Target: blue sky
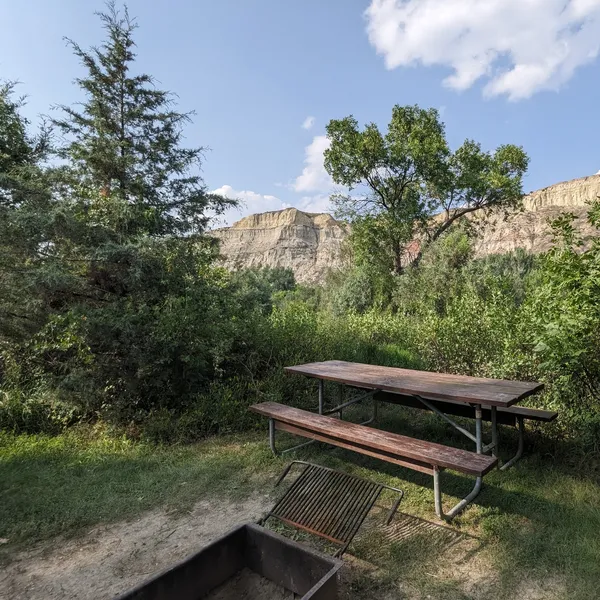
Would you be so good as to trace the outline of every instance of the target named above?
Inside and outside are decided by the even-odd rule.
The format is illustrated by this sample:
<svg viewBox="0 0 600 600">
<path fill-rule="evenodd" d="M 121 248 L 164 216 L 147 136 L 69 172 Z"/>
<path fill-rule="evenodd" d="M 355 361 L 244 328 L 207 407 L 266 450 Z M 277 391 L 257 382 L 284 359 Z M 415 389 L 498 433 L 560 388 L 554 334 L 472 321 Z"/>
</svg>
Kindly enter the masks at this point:
<svg viewBox="0 0 600 600">
<path fill-rule="evenodd" d="M 600 40 L 600 0 L 305 0 L 298 2 L 279 0 L 132 0 L 127 4 L 140 25 L 137 35 L 139 69 L 153 74 L 163 87 L 178 93 L 180 109 L 196 111 L 193 125 L 185 132 L 188 144 L 208 146 L 203 175 L 210 190 L 222 190 L 247 202 L 244 208 L 226 217 L 229 222 L 245 214 L 291 206 L 317 211 L 326 209 L 333 185 L 322 169 L 322 152 L 325 147 L 324 129 L 328 120 L 352 114 L 362 123 L 373 121 L 385 129 L 393 104 L 415 104 L 441 110 L 451 146 L 456 147 L 466 138 L 474 138 L 489 150 L 503 143 L 522 144 L 532 160 L 524 185 L 526 192 L 563 180 L 594 174 L 600 169 L 600 62 L 597 57 Z M 76 102 L 81 96 L 71 81 L 82 72 L 62 38 L 68 36 L 85 46 L 101 42 L 102 30 L 94 11 L 103 9 L 103 3 L 95 0 L 0 0 L 0 79 L 19 79 L 21 92 L 28 95 L 27 114 L 32 120 L 55 104 Z"/>
</svg>

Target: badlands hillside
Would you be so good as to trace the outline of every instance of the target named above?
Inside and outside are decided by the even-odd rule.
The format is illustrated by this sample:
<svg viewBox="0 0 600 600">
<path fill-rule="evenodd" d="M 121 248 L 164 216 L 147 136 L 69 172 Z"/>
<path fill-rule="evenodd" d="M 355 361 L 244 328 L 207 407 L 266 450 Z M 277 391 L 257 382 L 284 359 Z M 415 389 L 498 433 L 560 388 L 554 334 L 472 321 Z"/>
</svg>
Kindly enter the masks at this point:
<svg viewBox="0 0 600 600">
<path fill-rule="evenodd" d="M 347 234 L 347 226 L 330 215 L 306 213 L 293 208 L 248 216 L 228 227 L 215 230 L 212 234 L 220 240 L 223 265 L 232 269 L 255 266 L 290 267 L 294 272 L 298 281 L 305 283 L 317 283 L 323 281 L 329 268 L 341 268 L 344 259 L 342 243 Z M 550 248 L 551 240 L 547 223 L 563 212 L 573 212 L 577 217 L 577 227 L 586 235 L 593 235 L 594 231 L 586 222 L 587 202 L 600 196 L 600 174 L 556 184 L 528 194 L 523 201 L 523 210 L 514 214 L 507 219 L 495 219 L 484 229 L 484 233 L 476 242 L 477 255 L 497 254 L 520 248 L 533 252 L 541 252 Z"/>
</svg>

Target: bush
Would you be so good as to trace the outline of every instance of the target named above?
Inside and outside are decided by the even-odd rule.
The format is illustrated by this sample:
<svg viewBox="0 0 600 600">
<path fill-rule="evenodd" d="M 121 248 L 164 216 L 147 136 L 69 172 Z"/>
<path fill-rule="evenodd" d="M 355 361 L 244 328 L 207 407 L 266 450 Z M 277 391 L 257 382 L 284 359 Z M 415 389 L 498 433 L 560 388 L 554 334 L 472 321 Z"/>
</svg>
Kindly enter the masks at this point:
<svg viewBox="0 0 600 600">
<path fill-rule="evenodd" d="M 6 388 L 0 389 L 0 430 L 6 431 L 18 434 L 23 433 L 39 433 L 56 434 L 79 421 L 81 417 L 76 408 L 59 399 L 55 391 L 46 389 L 36 389 L 32 390 L 15 388 Z"/>
</svg>

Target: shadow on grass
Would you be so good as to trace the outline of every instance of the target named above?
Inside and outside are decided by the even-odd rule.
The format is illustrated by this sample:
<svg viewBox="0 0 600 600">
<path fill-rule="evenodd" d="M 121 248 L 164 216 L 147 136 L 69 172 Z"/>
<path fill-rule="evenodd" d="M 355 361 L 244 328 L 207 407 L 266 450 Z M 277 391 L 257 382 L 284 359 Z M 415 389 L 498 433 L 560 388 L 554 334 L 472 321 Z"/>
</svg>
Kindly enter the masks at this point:
<svg viewBox="0 0 600 600">
<path fill-rule="evenodd" d="M 525 595 L 524 586 L 551 585 L 552 591 L 543 590 L 532 598 L 598 598 L 597 583 L 600 579 L 600 488 L 596 473 L 588 469 L 580 471 L 563 458 L 569 456 L 570 446 L 564 442 L 555 452 L 533 453 L 528 454 L 513 468 L 505 472 L 495 470 L 486 475 L 482 491 L 466 511 L 452 522 L 451 527 L 459 532 L 471 529 L 480 532 L 499 587 L 479 590 L 478 598 L 511 598 Z M 430 476 L 337 448 L 326 450 L 324 445 L 315 445 L 302 452 L 303 459 L 309 455 L 314 461 L 405 489 L 404 509 L 426 519 L 433 516 L 433 480 Z M 446 425 L 437 423 L 420 411 L 393 412 L 384 411 L 379 426 L 384 429 L 470 449 L 469 442 Z M 430 535 L 425 531 L 402 542 L 396 552 L 387 552 L 388 558 L 393 554 L 403 569 L 413 570 L 421 564 L 434 565 L 439 553 Z M 440 477 L 446 510 L 472 490 L 474 479 L 445 471 Z M 502 440 L 509 456 L 518 441 L 513 431 L 502 430 Z M 361 558 L 369 560 L 368 554 L 375 555 L 384 542 L 380 539 L 367 544 Z M 357 421 L 368 413 L 356 414 Z"/>
</svg>

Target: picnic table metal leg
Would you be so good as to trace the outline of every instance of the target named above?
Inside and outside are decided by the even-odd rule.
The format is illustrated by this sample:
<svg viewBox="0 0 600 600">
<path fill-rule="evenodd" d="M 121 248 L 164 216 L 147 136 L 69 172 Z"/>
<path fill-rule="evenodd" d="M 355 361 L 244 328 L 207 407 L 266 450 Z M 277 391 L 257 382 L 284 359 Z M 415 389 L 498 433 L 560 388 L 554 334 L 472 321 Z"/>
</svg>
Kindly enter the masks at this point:
<svg viewBox="0 0 600 600">
<path fill-rule="evenodd" d="M 380 390 L 374 389 L 376 390 L 371 390 L 360 396 L 351 400 L 342 403 L 334 407 L 323 412 L 324 415 L 339 414 L 341 419 L 342 410 L 345 408 L 373 397 Z M 367 425 L 377 420 L 378 416 L 378 404 L 377 399 L 373 398 L 373 414 L 371 418 L 366 421 L 359 423 L 361 425 Z"/>
<path fill-rule="evenodd" d="M 523 453 L 524 447 L 524 420 L 522 416 L 517 416 L 517 426 L 519 434 L 518 449 L 516 455 L 511 459 L 505 463 L 500 467 L 500 470 L 506 470 L 515 464 L 521 457 Z"/>
<path fill-rule="evenodd" d="M 324 380 L 320 379 L 319 378 L 318 387 L 318 410 L 319 414 L 323 414 L 324 402 Z"/>
<path fill-rule="evenodd" d="M 476 431 L 476 452 L 480 455 L 482 452 L 483 445 L 482 438 L 482 409 L 481 405 L 476 405 L 475 409 Z"/>
<path fill-rule="evenodd" d="M 440 483 L 440 471 L 439 467 L 434 466 L 433 470 L 434 484 L 434 493 L 435 511 L 438 517 L 443 520 L 449 521 L 462 511 L 480 492 L 482 485 L 482 477 L 477 477 L 472 491 L 463 499 L 454 506 L 448 513 L 444 513 L 442 503 L 442 499 Z M 481 454 L 483 450 L 482 429 L 482 405 L 475 405 L 476 434 L 476 453 Z"/>
<path fill-rule="evenodd" d="M 281 451 L 277 449 L 276 444 L 276 430 L 275 423 L 274 419 L 270 418 L 269 421 L 269 442 L 270 448 L 274 456 L 280 456 L 286 453 L 297 450 L 303 447 L 307 446 L 316 442 L 316 440 L 310 440 L 287 449 Z"/>
<path fill-rule="evenodd" d="M 497 458 L 498 456 L 498 440 L 497 417 L 497 406 L 491 406 L 491 418 L 492 440 L 492 445 L 491 449 L 492 451 L 492 455 Z"/>
<path fill-rule="evenodd" d="M 482 486 L 482 477 L 477 477 L 473 490 L 463 499 L 454 506 L 451 510 L 446 513 L 443 511 L 441 490 L 440 483 L 440 471 L 439 467 L 433 467 L 434 487 L 434 491 L 435 511 L 438 517 L 443 520 L 448 521 L 452 520 L 456 515 L 463 511 L 468 504 L 479 494 Z"/>
<path fill-rule="evenodd" d="M 378 416 L 378 404 L 377 400 L 373 397 L 373 414 L 371 418 L 367 420 L 360 423 L 358 424 L 363 425 L 367 425 L 372 423 L 376 421 Z"/>
</svg>

